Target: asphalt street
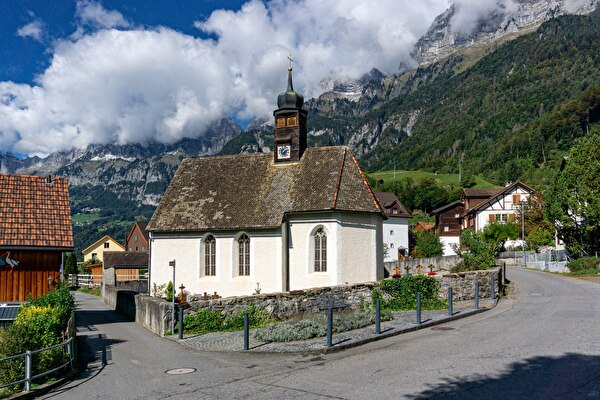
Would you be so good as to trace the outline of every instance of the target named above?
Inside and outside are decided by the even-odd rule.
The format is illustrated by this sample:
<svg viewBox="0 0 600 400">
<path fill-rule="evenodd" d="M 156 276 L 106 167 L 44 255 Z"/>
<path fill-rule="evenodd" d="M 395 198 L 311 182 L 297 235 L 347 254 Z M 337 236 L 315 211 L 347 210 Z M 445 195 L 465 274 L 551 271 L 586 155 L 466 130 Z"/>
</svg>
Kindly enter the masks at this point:
<svg viewBox="0 0 600 400">
<path fill-rule="evenodd" d="M 160 338 L 134 323 L 127 321 L 103 305 L 97 297 L 77 294 L 79 335 L 84 336 L 89 360 L 87 368 L 79 378 L 42 397 L 48 399 L 382 399 L 600 399 L 600 285 L 570 278 L 516 268 L 509 268 L 508 277 L 512 283 L 510 294 L 493 310 L 439 326 L 401 335 L 337 353 L 315 356 L 268 354 L 214 353 L 195 351 L 170 340 Z M 192 367 L 193 373 L 169 375 L 166 370 Z"/>
</svg>

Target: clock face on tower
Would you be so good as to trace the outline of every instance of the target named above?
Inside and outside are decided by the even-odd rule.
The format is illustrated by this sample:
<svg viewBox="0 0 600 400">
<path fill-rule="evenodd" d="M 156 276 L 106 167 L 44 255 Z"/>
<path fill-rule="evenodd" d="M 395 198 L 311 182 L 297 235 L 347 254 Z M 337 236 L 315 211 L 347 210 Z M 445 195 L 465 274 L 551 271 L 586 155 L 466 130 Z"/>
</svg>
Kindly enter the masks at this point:
<svg viewBox="0 0 600 400">
<path fill-rule="evenodd" d="M 277 158 L 280 159 L 290 159 L 290 147 L 292 147 L 288 144 L 280 145 L 282 144 L 278 145 L 277 146 Z"/>
</svg>

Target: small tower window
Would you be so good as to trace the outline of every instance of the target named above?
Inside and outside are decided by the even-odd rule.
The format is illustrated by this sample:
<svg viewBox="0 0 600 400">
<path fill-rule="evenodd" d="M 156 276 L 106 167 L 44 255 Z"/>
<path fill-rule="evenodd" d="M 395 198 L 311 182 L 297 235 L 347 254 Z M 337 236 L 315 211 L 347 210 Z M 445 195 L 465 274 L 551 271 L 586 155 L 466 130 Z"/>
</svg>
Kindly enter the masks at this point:
<svg viewBox="0 0 600 400">
<path fill-rule="evenodd" d="M 289 127 L 293 126 L 297 126 L 298 124 L 297 117 L 288 117 L 287 120 L 287 126 Z"/>
<path fill-rule="evenodd" d="M 315 243 L 314 244 L 315 253 L 314 264 L 314 272 L 327 272 L 327 237 L 325 231 L 321 228 L 315 232 L 314 239 Z"/>
<path fill-rule="evenodd" d="M 250 239 L 246 234 L 242 234 L 238 240 L 238 253 L 239 257 L 238 264 L 239 270 L 238 272 L 240 276 L 250 276 Z"/>
<path fill-rule="evenodd" d="M 284 118 L 277 118 L 276 125 L 277 128 L 282 128 L 286 126 L 286 119 Z"/>
</svg>

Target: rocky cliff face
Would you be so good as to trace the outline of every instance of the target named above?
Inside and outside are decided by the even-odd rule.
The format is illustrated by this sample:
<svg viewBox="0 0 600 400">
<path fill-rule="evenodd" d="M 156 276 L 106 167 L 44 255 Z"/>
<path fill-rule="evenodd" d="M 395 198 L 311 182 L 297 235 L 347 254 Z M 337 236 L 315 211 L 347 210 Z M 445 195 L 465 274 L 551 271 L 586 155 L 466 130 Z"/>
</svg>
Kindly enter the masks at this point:
<svg viewBox="0 0 600 400">
<path fill-rule="evenodd" d="M 568 14 L 588 14 L 594 11 L 600 4 L 600 0 L 512 0 L 508 1 L 497 1 L 497 7 L 476 19 L 475 26 L 468 30 L 461 22 L 460 14 L 468 10 L 461 10 L 461 4 L 454 4 L 435 19 L 427 33 L 416 44 L 413 55 L 421 64 L 428 64 L 444 59 L 461 48 L 470 47 L 485 47 L 496 41 L 501 41 L 537 29 L 543 22 L 558 16 Z"/>
<path fill-rule="evenodd" d="M 158 143 L 119 145 L 114 144 L 90 145 L 86 148 L 54 153 L 45 158 L 31 157 L 20 159 L 10 154 L 0 154 L 0 172 L 39 175 L 50 174 L 68 178 L 71 186 L 101 186 L 122 198 L 148 205 L 156 205 L 184 157 L 206 156 L 218 154 L 228 141 L 242 132 L 241 127 L 229 119 L 223 119 L 215 123 L 203 137 L 184 139 L 173 144 L 162 144 Z"/>
</svg>

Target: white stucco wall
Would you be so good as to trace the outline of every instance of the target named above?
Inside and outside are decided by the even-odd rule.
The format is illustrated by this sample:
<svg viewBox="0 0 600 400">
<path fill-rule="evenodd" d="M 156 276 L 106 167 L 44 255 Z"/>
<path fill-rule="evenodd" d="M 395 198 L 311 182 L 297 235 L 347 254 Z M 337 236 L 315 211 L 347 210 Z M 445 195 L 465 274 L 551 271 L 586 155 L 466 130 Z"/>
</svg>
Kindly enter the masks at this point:
<svg viewBox="0 0 600 400">
<path fill-rule="evenodd" d="M 387 220 L 383 221 L 383 243 L 387 244 L 388 248 L 388 252 L 387 256 L 384 260 L 385 262 L 396 261 L 398 260 L 398 249 L 406 248 L 406 255 L 409 255 L 409 218 L 389 217 Z"/>
<path fill-rule="evenodd" d="M 458 236 L 440 236 L 440 240 L 443 246 L 443 256 L 452 256 L 457 255 L 455 251 L 453 250 L 452 245 L 457 245 L 457 247 L 460 243 L 460 237 Z"/>
<path fill-rule="evenodd" d="M 490 223 L 489 219 L 490 214 L 520 214 L 520 209 L 513 209 L 513 194 L 520 194 L 520 201 L 527 201 L 529 196 L 528 192 L 521 188 L 517 187 L 512 192 L 507 193 L 496 201 L 492 203 L 485 209 L 477 213 L 476 222 L 476 227 L 478 231 L 482 230 Z"/>
<path fill-rule="evenodd" d="M 331 213 L 296 215 L 289 218 L 290 247 L 289 252 L 289 274 L 290 290 L 355 283 L 383 279 L 382 216 L 373 214 Z M 176 288 L 183 284 L 192 294 L 217 293 L 224 297 L 253 294 L 259 282 L 262 294 L 283 291 L 282 273 L 282 239 L 280 230 L 270 231 L 243 231 L 250 237 L 250 276 L 237 276 L 238 265 L 236 253 L 238 232 L 209 233 L 215 237 L 216 255 L 216 276 L 203 276 L 203 240 L 208 235 L 204 233 L 188 234 L 151 234 L 150 257 L 150 286 L 168 283 L 172 278 L 172 270 L 168 262 L 176 259 Z M 327 234 L 327 272 L 314 272 L 314 234 L 321 226 Z"/>
<path fill-rule="evenodd" d="M 281 265 L 281 237 L 279 231 L 244 231 L 250 239 L 250 276 L 238 276 L 237 249 L 237 238 L 241 232 L 209 233 L 215 237 L 216 263 L 216 276 L 203 276 L 203 245 L 206 234 L 184 235 L 163 235 L 151 234 L 150 254 L 151 260 L 150 289 L 154 283 L 163 284 L 172 280 L 172 268 L 168 266 L 169 260 L 176 260 L 176 273 L 175 284 L 178 288 L 182 282 L 187 290 L 194 294 L 212 293 L 216 292 L 223 297 L 239 295 L 249 295 L 254 293 L 257 283 L 260 283 L 261 292 L 276 292 L 282 290 Z"/>
</svg>

